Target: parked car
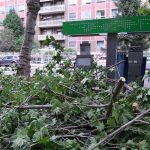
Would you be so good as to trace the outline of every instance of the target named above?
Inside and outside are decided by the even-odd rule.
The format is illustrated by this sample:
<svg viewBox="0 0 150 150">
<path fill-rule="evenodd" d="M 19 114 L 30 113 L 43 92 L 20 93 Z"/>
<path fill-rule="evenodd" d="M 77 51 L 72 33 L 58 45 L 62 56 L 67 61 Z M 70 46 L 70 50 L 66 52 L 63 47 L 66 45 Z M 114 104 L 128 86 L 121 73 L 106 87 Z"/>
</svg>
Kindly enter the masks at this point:
<svg viewBox="0 0 150 150">
<path fill-rule="evenodd" d="M 18 66 L 19 62 L 19 57 L 17 56 L 7 56 L 3 57 L 0 61 L 0 66 L 13 67 L 14 67 Z"/>
</svg>

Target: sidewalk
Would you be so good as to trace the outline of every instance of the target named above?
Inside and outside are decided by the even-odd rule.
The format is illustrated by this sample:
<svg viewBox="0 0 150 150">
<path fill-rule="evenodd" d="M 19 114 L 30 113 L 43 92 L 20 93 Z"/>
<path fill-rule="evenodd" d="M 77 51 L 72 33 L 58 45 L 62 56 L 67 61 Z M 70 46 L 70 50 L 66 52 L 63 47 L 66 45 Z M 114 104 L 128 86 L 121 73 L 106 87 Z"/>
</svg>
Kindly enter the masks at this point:
<svg viewBox="0 0 150 150">
<path fill-rule="evenodd" d="M 42 68 L 48 64 L 45 63 L 31 63 L 31 67 L 33 67 L 36 68 L 34 67 L 38 68 Z"/>
</svg>

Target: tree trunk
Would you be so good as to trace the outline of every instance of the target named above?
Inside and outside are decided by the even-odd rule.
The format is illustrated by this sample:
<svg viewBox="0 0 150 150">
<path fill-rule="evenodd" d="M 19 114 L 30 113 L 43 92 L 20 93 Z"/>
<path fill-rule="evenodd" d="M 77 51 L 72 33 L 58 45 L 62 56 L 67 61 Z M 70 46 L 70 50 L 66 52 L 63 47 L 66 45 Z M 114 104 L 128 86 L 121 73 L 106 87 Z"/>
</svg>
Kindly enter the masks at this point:
<svg viewBox="0 0 150 150">
<path fill-rule="evenodd" d="M 25 37 L 21 52 L 19 58 L 20 56 L 19 64 L 20 64 L 18 68 L 17 69 L 17 75 L 24 76 L 30 76 L 31 68 L 30 64 L 31 56 L 32 47 L 32 43 L 34 39 L 35 29 L 36 21 L 38 12 L 40 9 L 40 0 L 27 0 L 27 10 L 28 8 L 27 13 L 27 19 L 26 26 Z"/>
</svg>

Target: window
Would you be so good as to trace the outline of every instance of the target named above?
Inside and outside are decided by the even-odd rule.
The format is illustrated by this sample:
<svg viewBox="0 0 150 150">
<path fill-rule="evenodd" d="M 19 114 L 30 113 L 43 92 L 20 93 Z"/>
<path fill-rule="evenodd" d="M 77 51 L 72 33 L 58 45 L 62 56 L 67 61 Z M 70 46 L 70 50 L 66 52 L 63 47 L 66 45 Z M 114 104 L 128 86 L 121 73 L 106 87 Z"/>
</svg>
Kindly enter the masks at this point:
<svg viewBox="0 0 150 150">
<path fill-rule="evenodd" d="M 90 16 L 90 11 L 88 10 L 84 11 L 82 11 L 82 19 L 90 19 L 91 15 Z"/>
<path fill-rule="evenodd" d="M 4 7 L 0 7 L 0 14 L 1 14 L 5 12 L 5 8 Z"/>
<path fill-rule="evenodd" d="M 99 49 L 104 48 L 104 41 L 97 41 L 97 48 Z"/>
<path fill-rule="evenodd" d="M 91 0 L 82 0 L 82 5 L 89 4 L 91 3 Z"/>
<path fill-rule="evenodd" d="M 21 11 L 20 12 L 25 10 L 25 5 L 23 3 L 22 5 L 18 5 L 17 7 L 17 11 Z"/>
<path fill-rule="evenodd" d="M 112 9 L 111 12 L 111 17 L 114 18 L 118 15 L 118 9 Z"/>
<path fill-rule="evenodd" d="M 69 41 L 69 48 L 75 48 L 76 46 L 76 41 Z"/>
<path fill-rule="evenodd" d="M 64 1 L 56 1 L 56 5 L 63 5 L 64 3 Z"/>
<path fill-rule="evenodd" d="M 105 11 L 103 10 L 97 10 L 96 13 L 96 18 L 105 18 Z"/>
<path fill-rule="evenodd" d="M 97 3 L 104 2 L 107 0 L 96 0 Z"/>
<path fill-rule="evenodd" d="M 69 0 L 69 5 L 77 5 L 77 0 Z"/>
<path fill-rule="evenodd" d="M 76 13 L 69 13 L 69 20 L 76 20 Z"/>
<path fill-rule="evenodd" d="M 62 35 L 62 31 L 57 31 L 57 35 Z"/>
</svg>

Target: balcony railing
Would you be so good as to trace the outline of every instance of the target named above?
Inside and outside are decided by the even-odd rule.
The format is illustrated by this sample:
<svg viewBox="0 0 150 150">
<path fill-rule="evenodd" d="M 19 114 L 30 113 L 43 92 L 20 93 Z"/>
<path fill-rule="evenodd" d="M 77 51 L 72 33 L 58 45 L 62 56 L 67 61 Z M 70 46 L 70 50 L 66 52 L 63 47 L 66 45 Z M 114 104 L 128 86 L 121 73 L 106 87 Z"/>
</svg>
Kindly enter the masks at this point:
<svg viewBox="0 0 150 150">
<path fill-rule="evenodd" d="M 51 0 L 40 0 L 40 2 L 53 1 Z"/>
<path fill-rule="evenodd" d="M 64 35 L 52 34 L 50 35 L 52 36 L 57 40 L 65 40 L 65 36 Z M 48 35 L 38 35 L 38 40 L 41 41 L 46 40 L 46 36 Z"/>
<path fill-rule="evenodd" d="M 38 27 L 51 27 L 58 26 L 62 26 L 63 22 L 65 21 L 63 20 L 50 20 L 46 21 L 39 21 L 38 23 Z"/>
<path fill-rule="evenodd" d="M 65 5 L 51 5 L 53 6 L 49 6 L 41 7 L 39 13 L 40 14 L 52 13 L 63 12 L 65 11 Z"/>
</svg>

